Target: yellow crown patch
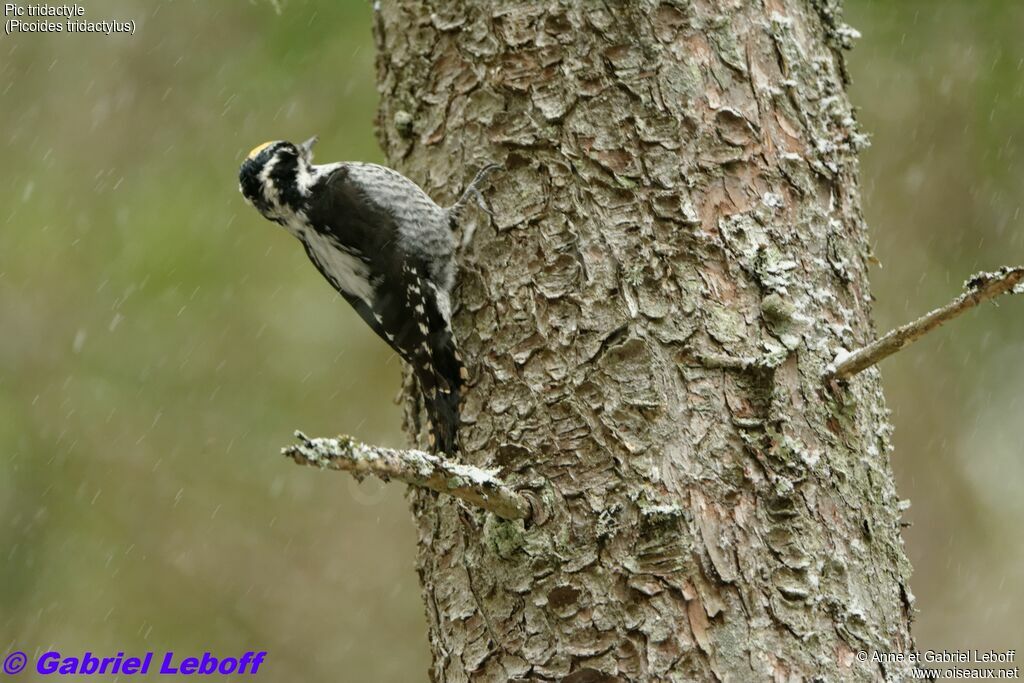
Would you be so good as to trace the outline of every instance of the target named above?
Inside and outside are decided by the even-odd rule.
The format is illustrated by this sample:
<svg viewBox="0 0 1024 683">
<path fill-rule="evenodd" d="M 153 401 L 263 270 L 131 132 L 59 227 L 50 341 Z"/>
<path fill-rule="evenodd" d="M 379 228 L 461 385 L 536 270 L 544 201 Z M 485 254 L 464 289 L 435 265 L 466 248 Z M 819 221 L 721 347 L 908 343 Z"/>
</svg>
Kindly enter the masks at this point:
<svg viewBox="0 0 1024 683">
<path fill-rule="evenodd" d="M 247 159 L 250 159 L 256 156 L 263 150 L 272 144 L 273 144 L 273 141 L 269 141 L 261 144 L 251 150 L 247 155 Z"/>
</svg>

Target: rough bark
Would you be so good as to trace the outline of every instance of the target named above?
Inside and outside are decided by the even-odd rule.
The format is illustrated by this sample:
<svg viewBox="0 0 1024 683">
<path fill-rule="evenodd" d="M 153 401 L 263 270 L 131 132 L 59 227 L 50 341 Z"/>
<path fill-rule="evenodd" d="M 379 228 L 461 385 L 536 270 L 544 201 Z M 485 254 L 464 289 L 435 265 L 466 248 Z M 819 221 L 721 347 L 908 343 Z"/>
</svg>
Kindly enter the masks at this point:
<svg viewBox="0 0 1024 683">
<path fill-rule="evenodd" d="M 454 320 L 472 378 L 463 403 L 463 461 L 490 469 L 543 502 L 543 513 L 528 522 L 508 521 L 423 489 L 411 493 L 419 538 L 419 562 L 437 681 L 876 680 L 899 675 L 898 666 L 861 663 L 856 652 L 911 650 L 909 572 L 900 535 L 900 508 L 889 467 L 890 433 L 877 370 L 870 369 L 845 383 L 821 381 L 838 348 L 858 348 L 873 340 L 867 272 L 869 245 L 859 203 L 857 149 L 862 143 L 845 90 L 841 50 L 854 35 L 828 0 L 583 1 L 381 0 L 376 17 L 380 93 L 379 135 L 390 162 L 442 200 L 451 200 L 486 160 L 505 163 L 487 196 L 494 218 L 480 226 L 463 261 Z"/>
</svg>

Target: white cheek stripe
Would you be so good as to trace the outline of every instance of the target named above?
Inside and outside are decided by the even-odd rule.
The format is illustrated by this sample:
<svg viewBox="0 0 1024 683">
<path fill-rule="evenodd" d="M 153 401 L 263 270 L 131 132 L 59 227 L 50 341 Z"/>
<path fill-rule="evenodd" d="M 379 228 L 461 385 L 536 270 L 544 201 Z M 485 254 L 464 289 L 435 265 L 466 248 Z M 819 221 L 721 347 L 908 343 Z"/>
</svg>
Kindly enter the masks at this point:
<svg viewBox="0 0 1024 683">
<path fill-rule="evenodd" d="M 283 211 L 278 190 L 270 178 L 270 175 L 276 165 L 277 161 L 277 157 L 272 157 L 264 166 L 258 176 L 263 188 L 264 195 L 278 215 L 282 215 Z"/>
<path fill-rule="evenodd" d="M 312 186 L 317 179 L 316 170 L 311 173 L 309 166 L 300 160 L 297 171 L 296 182 L 300 194 L 304 197 L 308 197 Z"/>
</svg>

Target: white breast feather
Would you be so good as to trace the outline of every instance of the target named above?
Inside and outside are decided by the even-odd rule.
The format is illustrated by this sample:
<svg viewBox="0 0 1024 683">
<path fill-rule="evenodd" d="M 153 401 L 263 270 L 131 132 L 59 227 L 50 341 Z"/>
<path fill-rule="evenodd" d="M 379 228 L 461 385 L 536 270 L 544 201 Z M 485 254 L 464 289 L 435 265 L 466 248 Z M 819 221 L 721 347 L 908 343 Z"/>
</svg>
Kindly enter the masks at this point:
<svg viewBox="0 0 1024 683">
<path fill-rule="evenodd" d="M 369 278 L 369 268 L 362 260 L 333 245 L 330 239 L 311 229 L 304 229 L 300 238 L 306 242 L 318 263 L 339 288 L 350 294 L 359 297 L 368 304 L 372 304 L 374 296 L 373 286 Z"/>
</svg>

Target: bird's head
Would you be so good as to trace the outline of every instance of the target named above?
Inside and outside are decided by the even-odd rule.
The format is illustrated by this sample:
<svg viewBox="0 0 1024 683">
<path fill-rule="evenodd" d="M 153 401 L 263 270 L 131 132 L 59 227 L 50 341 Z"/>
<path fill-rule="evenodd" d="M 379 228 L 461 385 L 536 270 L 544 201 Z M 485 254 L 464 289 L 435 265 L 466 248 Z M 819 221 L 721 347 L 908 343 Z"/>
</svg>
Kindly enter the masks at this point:
<svg viewBox="0 0 1024 683">
<path fill-rule="evenodd" d="M 307 175 L 313 159 L 312 148 L 318 139 L 314 136 L 300 145 L 285 141 L 273 141 L 264 143 L 251 150 L 241 165 L 239 173 L 239 188 L 245 199 L 270 220 L 281 221 L 288 212 L 297 210 L 303 199 L 300 184 L 300 176 Z"/>
</svg>

